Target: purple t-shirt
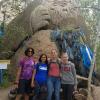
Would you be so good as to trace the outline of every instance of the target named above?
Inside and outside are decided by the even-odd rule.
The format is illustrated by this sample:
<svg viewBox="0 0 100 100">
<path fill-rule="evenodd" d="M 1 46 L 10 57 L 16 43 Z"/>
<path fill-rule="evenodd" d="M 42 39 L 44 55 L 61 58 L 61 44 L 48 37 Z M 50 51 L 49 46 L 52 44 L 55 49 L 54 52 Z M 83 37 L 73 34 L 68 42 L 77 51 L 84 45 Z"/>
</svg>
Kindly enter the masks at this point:
<svg viewBox="0 0 100 100">
<path fill-rule="evenodd" d="M 19 61 L 19 67 L 22 67 L 20 78 L 20 79 L 24 79 L 28 80 L 32 78 L 32 74 L 34 69 L 35 69 L 35 65 L 34 67 L 35 63 L 33 59 L 33 57 L 25 57 L 23 58 Z"/>
</svg>

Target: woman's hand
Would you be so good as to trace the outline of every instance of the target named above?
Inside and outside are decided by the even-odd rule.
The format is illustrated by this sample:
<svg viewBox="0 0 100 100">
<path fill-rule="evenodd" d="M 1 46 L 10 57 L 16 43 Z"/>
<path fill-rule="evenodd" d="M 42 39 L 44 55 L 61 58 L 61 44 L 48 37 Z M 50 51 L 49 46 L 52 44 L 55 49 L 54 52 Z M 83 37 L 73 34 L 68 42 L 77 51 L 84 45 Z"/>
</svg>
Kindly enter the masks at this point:
<svg viewBox="0 0 100 100">
<path fill-rule="evenodd" d="M 18 88 L 18 86 L 19 82 L 17 81 L 18 82 L 14 82 L 14 87 L 17 88 Z"/>
<path fill-rule="evenodd" d="M 34 82 L 31 82 L 31 86 L 32 88 L 35 87 L 35 86 Z"/>
</svg>

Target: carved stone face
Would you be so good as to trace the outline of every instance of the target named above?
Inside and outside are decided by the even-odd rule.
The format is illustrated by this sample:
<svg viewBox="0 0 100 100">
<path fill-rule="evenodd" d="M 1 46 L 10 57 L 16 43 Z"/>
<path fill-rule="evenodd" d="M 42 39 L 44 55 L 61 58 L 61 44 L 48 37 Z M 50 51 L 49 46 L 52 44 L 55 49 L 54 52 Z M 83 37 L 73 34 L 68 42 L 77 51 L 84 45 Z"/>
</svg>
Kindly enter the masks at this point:
<svg viewBox="0 0 100 100">
<path fill-rule="evenodd" d="M 79 21 L 77 21 L 77 19 L 79 20 L 79 12 L 77 8 L 76 7 L 76 2 L 73 0 L 42 0 L 42 3 L 33 10 L 30 16 L 30 22 L 29 22 L 33 33 L 31 37 L 28 41 L 26 41 L 24 48 L 29 47 L 33 47 L 35 50 L 35 54 L 38 56 L 40 52 L 38 51 L 41 50 L 47 54 L 49 55 L 52 48 L 55 49 L 57 49 L 58 51 L 56 52 L 60 52 L 59 51 L 57 48 L 56 44 L 55 43 L 51 41 L 50 36 L 51 31 L 52 33 L 53 28 L 58 27 L 58 26 L 62 29 L 67 27 L 68 26 L 77 27 L 77 25 Z"/>
<path fill-rule="evenodd" d="M 49 0 L 45 1 L 45 0 L 44 1 L 42 4 L 35 8 L 35 9 L 32 13 L 30 18 L 32 30 L 35 31 L 45 29 L 50 29 L 54 27 L 55 26 L 66 27 L 68 25 L 72 25 L 72 27 L 76 26 L 77 22 L 78 10 L 76 7 L 76 2 L 75 4 L 74 0 Z"/>
<path fill-rule="evenodd" d="M 42 0 L 42 3 L 33 10 L 30 17 L 30 24 L 33 34 L 32 41 L 34 42 L 30 42 L 30 44 L 27 43 L 27 46 L 31 45 L 32 47 L 36 49 L 36 51 L 40 49 L 41 49 L 41 45 L 42 47 L 42 49 L 47 48 L 48 48 L 48 45 L 51 45 L 51 48 L 57 48 L 54 42 L 53 44 L 50 39 L 50 33 L 56 26 L 62 29 L 68 27 L 66 26 L 77 27 L 78 23 L 76 22 L 80 22 L 76 20 L 79 19 L 78 14 L 79 16 L 79 12 L 77 8 L 76 7 L 76 2 L 73 0 Z M 50 50 L 51 49 L 47 50 L 50 51 Z"/>
</svg>

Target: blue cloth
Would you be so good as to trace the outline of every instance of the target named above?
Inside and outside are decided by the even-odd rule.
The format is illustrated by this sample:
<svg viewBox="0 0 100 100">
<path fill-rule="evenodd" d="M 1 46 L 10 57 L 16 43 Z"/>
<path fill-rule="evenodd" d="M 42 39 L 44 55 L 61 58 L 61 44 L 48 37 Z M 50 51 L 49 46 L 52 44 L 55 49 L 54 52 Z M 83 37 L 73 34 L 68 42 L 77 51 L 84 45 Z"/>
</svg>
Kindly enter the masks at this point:
<svg viewBox="0 0 100 100">
<path fill-rule="evenodd" d="M 52 41 L 54 41 L 54 43 L 57 39 L 61 39 L 61 31 L 57 28 L 56 28 L 52 31 L 54 32 L 51 32 L 50 36 Z"/>
<path fill-rule="evenodd" d="M 84 67 L 89 69 L 91 66 L 91 61 L 93 58 L 93 54 L 91 50 L 88 46 L 84 45 L 82 45 L 80 46 L 80 50 L 82 57 L 83 65 Z"/>
<path fill-rule="evenodd" d="M 38 83 L 40 85 L 46 85 L 47 81 L 47 72 L 48 74 L 47 69 L 47 64 L 41 63 L 37 63 L 36 66 L 36 72 L 35 79 Z"/>
</svg>

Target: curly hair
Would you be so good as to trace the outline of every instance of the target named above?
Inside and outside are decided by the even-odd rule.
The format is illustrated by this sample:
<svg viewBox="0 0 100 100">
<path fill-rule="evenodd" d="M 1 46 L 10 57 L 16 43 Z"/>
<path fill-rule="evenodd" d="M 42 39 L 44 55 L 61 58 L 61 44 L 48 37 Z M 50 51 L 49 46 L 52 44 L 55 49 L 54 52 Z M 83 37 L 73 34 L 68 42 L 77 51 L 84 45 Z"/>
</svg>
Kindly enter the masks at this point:
<svg viewBox="0 0 100 100">
<path fill-rule="evenodd" d="M 27 57 L 28 55 L 29 50 L 32 50 L 32 56 L 34 53 L 34 49 L 31 47 L 30 47 L 26 49 L 24 53 Z"/>
</svg>

